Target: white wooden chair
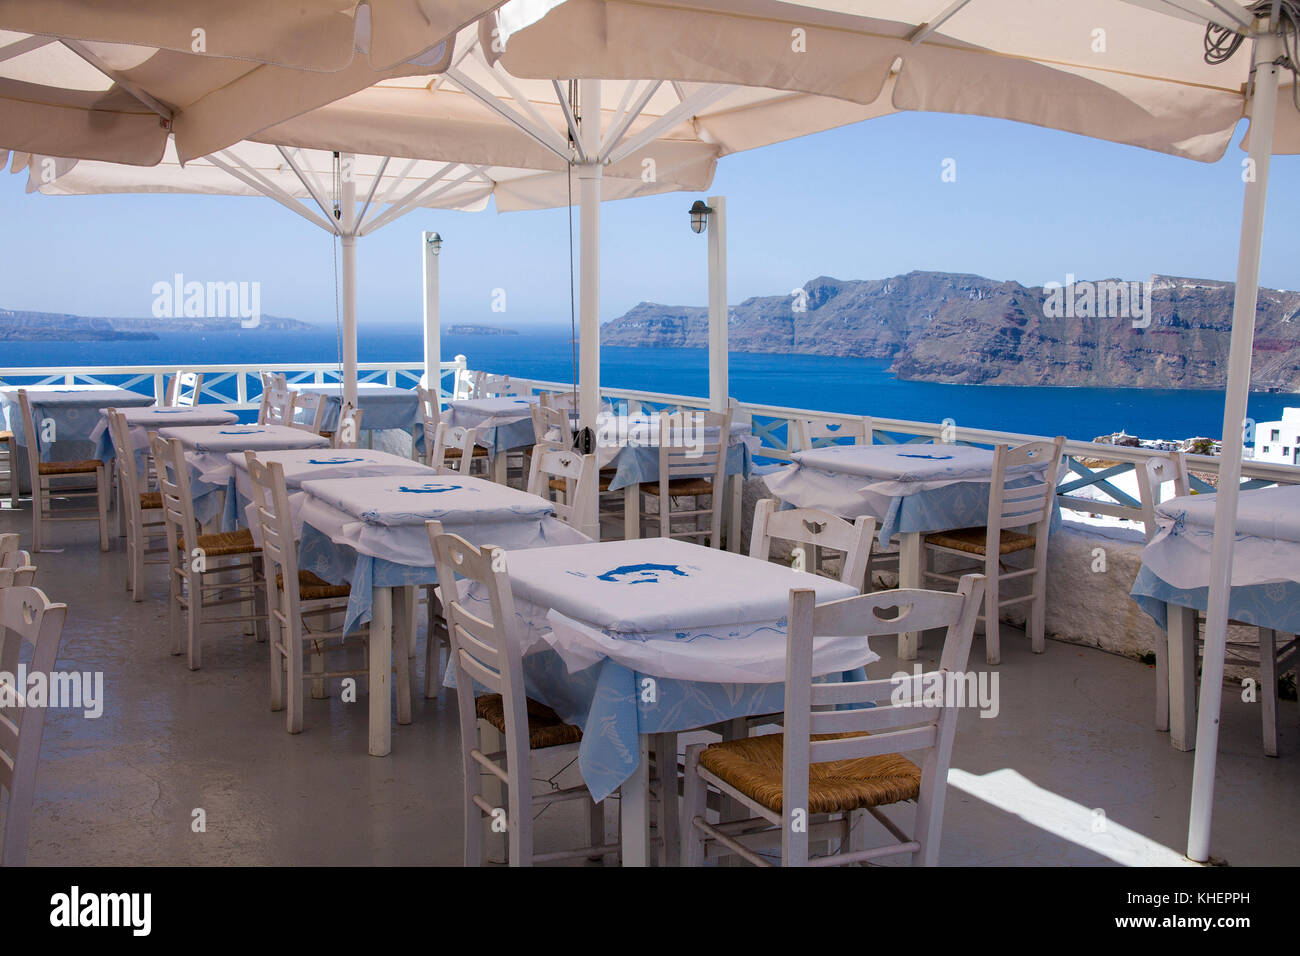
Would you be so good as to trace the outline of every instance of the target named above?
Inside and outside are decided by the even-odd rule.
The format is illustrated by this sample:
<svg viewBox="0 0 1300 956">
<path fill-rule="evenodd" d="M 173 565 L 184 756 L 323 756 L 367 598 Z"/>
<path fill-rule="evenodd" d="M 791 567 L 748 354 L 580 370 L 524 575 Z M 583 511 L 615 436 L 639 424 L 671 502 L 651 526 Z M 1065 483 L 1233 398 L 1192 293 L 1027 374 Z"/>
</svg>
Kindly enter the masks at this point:
<svg viewBox="0 0 1300 956">
<path fill-rule="evenodd" d="M 942 573 L 927 569 L 924 577 L 953 584 L 964 571 L 978 570 L 986 576 L 984 616 L 987 664 L 1000 663 L 1000 609 L 1017 604 L 1029 603 L 1026 628 L 1034 654 L 1045 651 L 1046 570 L 1050 524 L 1056 505 L 1056 494 L 1064 436 L 1051 441 L 1028 442 L 1018 446 L 996 445 L 986 526 L 935 533 L 925 536 L 926 559 L 942 553 L 965 559 L 978 558 L 978 565 Z M 1045 480 L 1022 487 L 1008 487 L 1008 473 L 1022 465 L 1046 465 Z M 1002 557 L 1030 550 L 1032 562 L 1025 569 L 1010 569 L 1002 564 Z M 1027 593 L 1011 598 L 1000 597 L 1002 583 L 1020 580 L 1028 585 Z"/>
<path fill-rule="evenodd" d="M 127 545 L 127 587 L 134 601 L 142 601 L 144 589 L 144 573 L 146 564 L 169 564 L 165 535 L 165 525 L 161 515 L 162 503 L 161 492 L 141 490 L 142 477 L 137 471 L 134 449 L 125 415 L 111 407 L 107 412 L 110 435 L 115 449 L 116 467 L 121 490 L 121 505 L 125 522 Z"/>
<path fill-rule="evenodd" d="M 820 509 L 802 509 L 780 510 L 776 499 L 762 499 L 756 504 L 749 556 L 769 561 L 773 539 L 794 544 L 793 559 L 796 569 L 818 573 L 821 568 L 821 553 L 823 549 L 841 553 L 839 580 L 863 592 L 869 589 L 866 578 L 876 526 L 875 519 L 866 515 L 851 522 Z"/>
<path fill-rule="evenodd" d="M 364 677 L 370 672 L 365 667 L 325 671 L 326 654 L 344 652 L 357 643 L 368 646 L 371 633 L 368 625 L 347 634 L 330 625 L 335 616 L 341 623 L 349 598 L 350 584 L 335 585 L 297 566 L 297 549 L 282 462 L 262 463 L 253 452 L 245 452 L 253 495 L 254 509 L 260 528 L 265 573 L 266 605 L 269 610 L 270 634 L 271 710 L 286 710 L 286 730 L 294 735 L 303 729 L 304 682 L 313 681 L 313 697 L 325 698 L 324 681 L 347 677 Z M 409 720 L 411 703 L 408 656 L 404 648 L 393 654 L 400 721 Z M 313 666 L 309 673 L 304 671 L 304 650 L 309 648 Z"/>
<path fill-rule="evenodd" d="M 472 474 L 474 460 L 483 463 L 485 474 L 488 457 L 487 449 L 477 445 L 478 429 L 455 426 L 441 421 L 436 427 L 431 446 L 426 436 L 426 446 L 431 448 L 425 462 L 443 473 L 455 473 L 468 476 Z"/>
<path fill-rule="evenodd" d="M 873 437 L 873 425 L 871 417 L 855 417 L 844 419 L 799 419 L 794 422 L 799 450 L 806 450 L 838 444 L 871 444 Z"/>
<path fill-rule="evenodd" d="M 98 520 L 100 552 L 109 550 L 108 513 L 111 494 L 111 484 L 106 464 L 95 459 L 87 460 L 51 462 L 42 461 L 39 449 L 43 437 L 34 419 L 27 391 L 21 388 L 18 393 L 27 445 L 27 454 L 32 492 L 32 551 L 39 554 L 43 545 L 43 526 L 45 522 L 84 521 L 94 519 Z M 55 498 L 72 500 L 95 499 L 96 509 L 61 510 L 55 511 L 52 506 Z M 53 484 L 67 478 L 93 479 L 93 485 L 57 486 Z"/>
<path fill-rule="evenodd" d="M 17 463 L 16 442 L 12 431 L 0 429 L 0 477 L 4 482 L 0 487 L 0 491 L 7 486 L 11 509 L 17 509 L 20 495 L 20 471 Z"/>
<path fill-rule="evenodd" d="M 419 459 L 421 455 L 419 445 L 420 439 L 423 438 L 423 458 L 427 464 L 432 455 L 433 442 L 436 435 L 437 425 L 442 421 L 442 403 L 439 392 L 435 389 L 417 386 L 417 405 L 420 421 L 412 430 L 413 446 L 413 457 Z"/>
<path fill-rule="evenodd" d="M 1232 663 L 1258 666 L 1260 675 L 1260 700 L 1264 753 L 1269 756 L 1278 756 L 1278 678 L 1294 661 L 1300 661 L 1300 646 L 1295 635 L 1280 635 L 1275 630 L 1232 619 L 1229 624 L 1256 629 L 1258 642 L 1228 640 L 1225 646 L 1225 659 Z M 1158 531 L 1155 509 L 1162 501 L 1191 494 L 1190 479 L 1185 456 L 1181 451 L 1171 451 L 1150 457 L 1135 467 L 1146 542 L 1153 540 Z M 1170 725 L 1170 648 L 1167 635 L 1155 641 L 1156 685 L 1156 730 L 1168 732 Z M 1195 675 L 1196 658 L 1203 656 L 1204 640 L 1201 631 L 1204 625 L 1204 613 L 1195 611 L 1196 636 L 1192 660 L 1184 664 L 1184 672 Z"/>
<path fill-rule="evenodd" d="M 270 401 L 273 393 L 289 391 L 286 374 L 263 371 L 259 373 L 262 389 L 257 420 L 258 424 L 266 424 Z"/>
<path fill-rule="evenodd" d="M 190 670 L 202 667 L 202 629 L 204 625 L 253 623 L 260 637 L 266 622 L 262 607 L 262 593 L 258 584 L 261 568 L 261 554 L 249 529 L 201 535 L 193 509 L 188 466 L 181 443 L 153 435 L 150 441 L 156 465 L 169 560 L 169 624 L 172 655 L 187 650 Z M 243 604 L 244 613 L 220 617 L 210 616 L 211 610 Z"/>
<path fill-rule="evenodd" d="M 659 481 L 640 483 L 639 496 L 643 504 L 649 498 L 658 499 L 659 509 L 657 516 L 641 510 L 642 521 L 657 521 L 660 536 L 691 540 L 707 538 L 711 547 L 720 548 L 726 461 L 732 412 L 720 413 L 696 410 L 659 413 Z M 691 509 L 673 510 L 672 502 L 680 498 L 691 498 L 695 506 Z M 708 498 L 708 507 L 701 507 L 700 500 Z M 673 531 L 673 522 L 679 523 L 678 529 Z M 682 522 L 688 523 L 686 528 L 679 527 Z"/>
<path fill-rule="evenodd" d="M 595 542 L 600 539 L 597 512 L 597 484 L 599 477 L 595 455 L 581 455 L 567 444 L 542 442 L 533 446 L 530 469 L 526 490 L 530 493 L 553 501 L 557 517 Z"/>
<path fill-rule="evenodd" d="M 293 397 L 292 411 L 286 424 L 295 428 L 320 435 L 326 404 L 325 396 L 315 392 L 300 391 L 290 393 Z"/>
<path fill-rule="evenodd" d="M 958 695 L 951 691 L 966 667 L 983 585 L 980 575 L 961 579 L 956 593 L 915 590 L 880 592 L 817 605 L 814 590 L 798 589 L 790 591 L 783 733 L 687 747 L 681 857 L 686 866 L 701 866 L 711 857 L 733 854 L 758 866 L 773 865 L 757 851 L 779 845 L 783 866 L 844 865 L 901 853 L 910 854 L 913 865 L 937 865 L 947 777 L 959 711 Z M 939 627 L 947 628 L 939 669 L 907 679 L 910 701 L 894 703 L 899 683 L 891 678 L 844 683 L 813 683 L 813 649 L 816 638 L 847 635 L 875 637 Z M 854 847 L 853 814 L 864 810 L 883 825 L 897 843 L 864 849 Z M 751 819 L 714 824 L 707 820 L 707 790 L 711 787 L 751 811 Z M 880 808 L 907 800 L 916 801 L 915 825 L 910 837 Z M 838 839 L 839 854 L 810 859 L 810 843 L 828 839 Z M 942 702 L 920 706 L 925 688 L 944 687 Z M 836 705 L 864 703 L 874 706 L 844 709 Z M 919 764 L 903 756 L 920 754 Z"/>
<path fill-rule="evenodd" d="M 349 402 L 345 402 L 340 410 L 339 419 L 334 432 L 321 432 L 331 439 L 331 447 L 335 449 L 356 448 L 360 447 L 360 438 L 362 426 L 363 410 L 356 408 Z"/>
<path fill-rule="evenodd" d="M 297 402 L 297 393 L 291 390 L 273 389 L 264 395 L 263 406 L 259 416 L 259 424 L 270 424 L 288 426 L 293 426 L 294 412 Z"/>
<path fill-rule="evenodd" d="M 165 402 L 166 407 L 193 407 L 198 405 L 202 392 L 203 373 L 190 371 L 178 370 L 170 380 L 166 389 Z"/>
<path fill-rule="evenodd" d="M 43 675 L 45 686 L 51 686 L 51 671 L 55 668 L 68 605 L 52 603 L 40 589 L 28 586 L 0 587 L 0 671 L 13 675 L 17 673 L 26 646 L 31 646 L 27 663 L 28 686 L 14 685 L 0 707 L 0 786 L 8 791 L 0 859 L 2 866 L 21 866 L 25 863 L 46 706 L 23 707 L 27 690 L 34 675 Z"/>
<path fill-rule="evenodd" d="M 510 865 L 526 866 L 549 861 L 597 856 L 617 851 L 617 846 L 604 844 L 604 807 L 594 803 L 584 785 L 532 794 L 532 751 L 561 749 L 575 754 L 583 734 L 577 726 L 566 724 L 548 707 L 525 697 L 522 661 L 510 583 L 499 549 L 491 545 L 478 549 L 456 535 L 444 534 L 438 521 L 426 523 L 434 555 L 455 671 L 463 767 L 465 827 L 465 866 L 480 866 L 483 861 L 483 825 L 505 817 Z M 583 801 L 588 809 L 589 845 L 581 849 L 538 854 L 534 852 L 533 815 L 555 802 Z M 460 604 L 457 575 L 482 587 L 490 605 L 487 620 Z M 504 804 L 500 790 L 503 783 L 506 790 Z M 476 685 L 487 692 L 476 694 Z"/>
<path fill-rule="evenodd" d="M 560 443 L 572 446 L 572 431 L 569 418 L 569 414 L 566 410 L 554 408 L 539 401 L 530 408 L 534 431 L 534 439 L 536 443 Z"/>
</svg>

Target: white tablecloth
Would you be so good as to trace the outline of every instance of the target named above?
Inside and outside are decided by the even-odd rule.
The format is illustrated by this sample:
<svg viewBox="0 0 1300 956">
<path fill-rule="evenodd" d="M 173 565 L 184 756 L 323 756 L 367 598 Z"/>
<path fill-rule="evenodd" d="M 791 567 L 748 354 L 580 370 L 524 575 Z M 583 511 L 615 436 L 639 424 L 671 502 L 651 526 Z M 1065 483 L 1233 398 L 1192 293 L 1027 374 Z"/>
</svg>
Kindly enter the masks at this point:
<svg viewBox="0 0 1300 956">
<path fill-rule="evenodd" d="M 329 446 L 329 439 L 304 430 L 276 424 L 258 425 L 227 425 L 161 428 L 158 433 L 162 438 L 179 440 L 185 449 L 187 459 L 196 477 L 205 483 L 224 486 L 233 473 L 228 455 L 232 452 L 284 449 L 325 448 Z"/>
<path fill-rule="evenodd" d="M 541 636 L 563 659 L 570 672 L 576 672 L 606 658 L 637 672 L 666 678 L 713 682 L 768 683 L 785 679 L 786 625 L 790 588 L 813 588 L 820 602 L 853 596 L 857 591 L 840 582 L 724 551 L 672 539 L 650 538 L 507 553 L 507 565 L 526 644 Z M 813 661 L 816 675 L 849 670 L 878 659 L 862 636 L 819 640 Z"/>
<path fill-rule="evenodd" d="M 1235 587 L 1300 581 L 1300 485 L 1241 491 L 1239 499 L 1231 583 Z M 1142 564 L 1168 584 L 1183 590 L 1209 586 L 1216 495 L 1209 494 L 1174 498 L 1157 506 L 1156 515 L 1159 532 L 1142 554 Z"/>
</svg>

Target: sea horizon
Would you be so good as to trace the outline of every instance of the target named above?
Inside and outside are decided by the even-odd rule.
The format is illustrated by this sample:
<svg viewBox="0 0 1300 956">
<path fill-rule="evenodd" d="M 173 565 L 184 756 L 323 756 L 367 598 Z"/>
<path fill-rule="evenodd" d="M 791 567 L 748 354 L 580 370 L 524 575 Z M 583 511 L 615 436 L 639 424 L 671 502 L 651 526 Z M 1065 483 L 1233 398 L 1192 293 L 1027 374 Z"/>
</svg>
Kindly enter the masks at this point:
<svg viewBox="0 0 1300 956">
<path fill-rule="evenodd" d="M 731 395 L 744 402 L 934 423 L 950 419 L 960 426 L 1036 435 L 1060 435 L 1084 441 L 1122 431 L 1146 439 L 1220 438 L 1224 391 L 1216 389 L 1171 389 L 949 384 L 898 379 L 889 370 L 889 360 L 788 353 L 730 352 Z M 303 331 L 239 330 L 201 334 L 161 333 L 154 340 L 112 341 L 7 342 L 0 356 L 0 368 L 171 365 L 338 363 L 337 336 Z M 548 326 L 505 335 L 442 335 L 443 361 L 465 354 L 469 367 L 529 379 L 572 382 L 574 353 L 567 327 Z M 699 348 L 652 348 L 603 346 L 601 379 L 603 386 L 701 396 L 707 393 L 707 350 Z M 421 363 L 424 339 L 417 323 L 363 326 L 359 338 L 359 361 Z M 1248 417 L 1256 421 L 1277 420 L 1288 403 L 1300 405 L 1300 394 L 1253 392 L 1250 397 Z"/>
</svg>

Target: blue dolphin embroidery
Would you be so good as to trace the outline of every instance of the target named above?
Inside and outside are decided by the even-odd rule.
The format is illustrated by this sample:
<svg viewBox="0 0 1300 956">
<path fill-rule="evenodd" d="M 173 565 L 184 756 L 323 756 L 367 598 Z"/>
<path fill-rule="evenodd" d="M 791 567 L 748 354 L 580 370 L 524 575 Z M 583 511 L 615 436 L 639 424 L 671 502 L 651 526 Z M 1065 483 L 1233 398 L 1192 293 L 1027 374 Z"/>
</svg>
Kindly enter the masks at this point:
<svg viewBox="0 0 1300 956">
<path fill-rule="evenodd" d="M 263 433 L 265 429 L 248 429 L 244 430 L 222 430 L 218 432 L 218 434 L 229 435 L 246 435 Z"/>
<path fill-rule="evenodd" d="M 949 460 L 954 457 L 950 455 L 935 455 L 919 454 L 899 453 L 897 457 L 902 457 L 922 459 L 933 460 Z"/>
<path fill-rule="evenodd" d="M 398 488 L 399 492 L 420 494 L 427 493 L 438 493 L 456 490 L 461 490 L 464 486 L 458 485 L 433 486 L 427 485 L 421 488 L 414 488 L 403 485 Z"/>
<path fill-rule="evenodd" d="M 632 584 L 647 583 L 658 583 L 660 572 L 669 572 L 676 576 L 686 577 L 688 574 L 675 565 L 648 563 L 620 566 L 598 575 L 596 579 L 612 583 L 628 583 Z M 627 582 L 620 582 L 621 578 L 628 578 Z"/>
<path fill-rule="evenodd" d="M 322 459 L 309 459 L 308 463 L 316 465 L 322 465 L 343 464 L 364 462 L 366 459 L 359 458 L 344 458 Z"/>
</svg>

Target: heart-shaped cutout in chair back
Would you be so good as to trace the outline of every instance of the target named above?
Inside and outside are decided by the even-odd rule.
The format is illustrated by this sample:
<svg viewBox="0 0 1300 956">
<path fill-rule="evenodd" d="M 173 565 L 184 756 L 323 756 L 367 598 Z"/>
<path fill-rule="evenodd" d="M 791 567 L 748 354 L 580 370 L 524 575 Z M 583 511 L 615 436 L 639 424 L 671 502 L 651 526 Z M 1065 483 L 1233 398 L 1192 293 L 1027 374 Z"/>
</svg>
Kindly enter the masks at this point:
<svg viewBox="0 0 1300 956">
<path fill-rule="evenodd" d="M 886 607 L 878 606 L 872 608 L 872 612 L 875 617 L 882 622 L 893 623 L 901 622 L 910 614 L 914 605 L 910 604 L 904 606 L 894 605 Z"/>
<path fill-rule="evenodd" d="M 805 529 L 812 535 L 817 535 L 821 533 L 826 529 L 826 522 L 814 522 L 807 519 L 802 519 L 802 523 Z"/>
</svg>

